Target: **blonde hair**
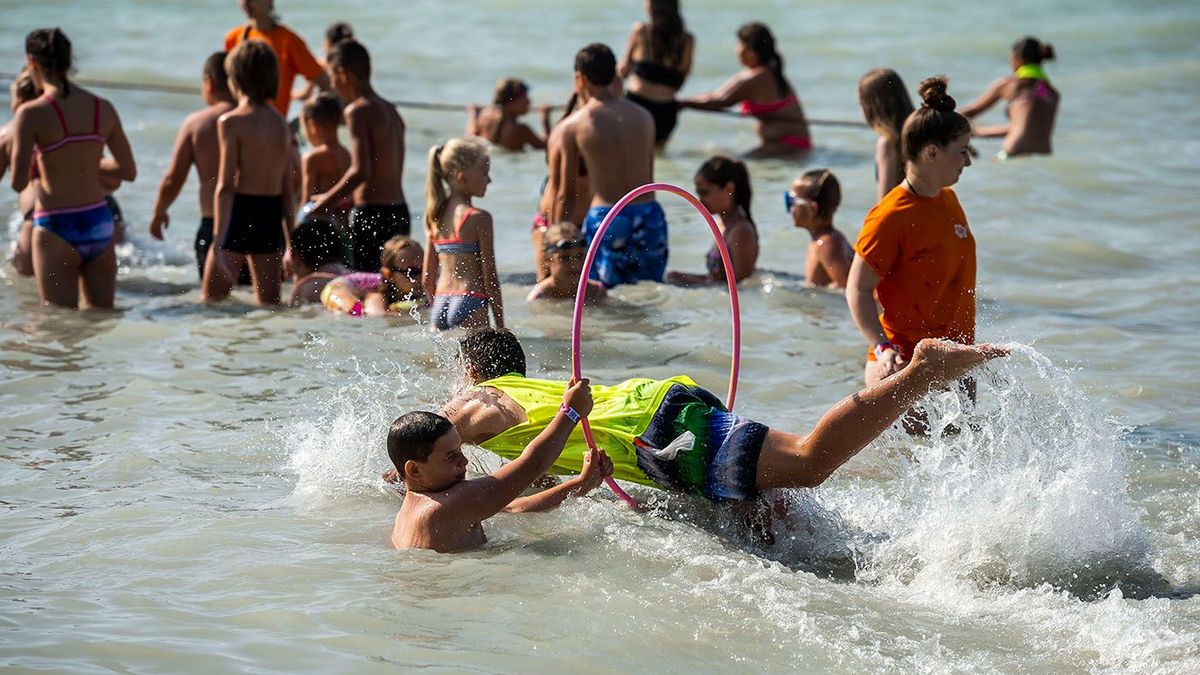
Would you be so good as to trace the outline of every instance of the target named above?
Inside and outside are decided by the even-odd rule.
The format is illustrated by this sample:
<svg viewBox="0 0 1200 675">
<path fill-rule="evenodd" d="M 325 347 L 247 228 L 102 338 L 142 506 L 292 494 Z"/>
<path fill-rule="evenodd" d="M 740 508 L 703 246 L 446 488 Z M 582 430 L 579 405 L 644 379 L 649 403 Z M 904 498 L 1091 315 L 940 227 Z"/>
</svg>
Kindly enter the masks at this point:
<svg viewBox="0 0 1200 675">
<path fill-rule="evenodd" d="M 423 257 L 424 249 L 416 240 L 404 235 L 397 235 L 386 241 L 381 252 L 381 267 L 388 271 L 383 274 L 384 282 L 382 290 L 386 305 L 390 306 L 395 303 L 407 299 L 402 291 L 391 281 L 391 273 L 402 271 L 399 262 L 406 251 L 414 249 L 419 257 Z M 413 286 L 415 292 L 419 293 L 421 287 L 417 284 Z"/>
<path fill-rule="evenodd" d="M 441 145 L 431 148 L 428 158 L 428 174 L 426 192 L 426 209 L 424 217 L 427 228 L 436 231 L 438 221 L 449 200 L 449 178 L 453 172 L 469 170 L 489 155 L 487 148 L 483 143 L 468 138 L 454 138 Z"/>
</svg>

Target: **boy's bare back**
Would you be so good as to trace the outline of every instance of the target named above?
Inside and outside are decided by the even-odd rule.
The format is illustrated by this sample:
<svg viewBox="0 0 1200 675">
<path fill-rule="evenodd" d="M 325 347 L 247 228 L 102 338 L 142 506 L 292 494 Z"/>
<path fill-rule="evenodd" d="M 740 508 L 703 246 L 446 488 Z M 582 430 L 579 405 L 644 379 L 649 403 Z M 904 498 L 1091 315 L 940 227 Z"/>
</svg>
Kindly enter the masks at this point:
<svg viewBox="0 0 1200 675">
<path fill-rule="evenodd" d="M 250 195 L 271 196 L 282 194 L 285 175 L 291 156 L 291 134 L 282 116 L 269 104 L 257 105 L 241 105 L 220 117 L 218 127 L 223 138 L 230 140 L 237 148 L 237 155 L 234 159 L 237 170 L 237 192 Z"/>
<path fill-rule="evenodd" d="M 181 134 L 185 137 L 190 157 L 196 168 L 197 177 L 199 181 L 199 194 L 201 213 L 203 217 L 212 217 L 215 191 L 219 172 L 220 150 L 217 126 L 220 118 L 235 108 L 232 104 L 222 101 L 190 114 L 185 120 L 181 128 Z"/>
<path fill-rule="evenodd" d="M 322 194 L 336 186 L 350 166 L 351 158 L 349 151 L 338 143 L 331 143 L 311 150 L 302 158 L 305 186 L 304 199 Z"/>
<path fill-rule="evenodd" d="M 365 181 L 354 190 L 353 201 L 356 206 L 371 204 L 382 205 L 398 204 L 406 202 L 402 186 L 405 146 L 404 140 L 405 124 L 392 104 L 375 94 L 367 94 L 349 102 L 345 110 L 345 117 L 354 147 L 352 152 L 359 162 L 369 167 Z"/>
</svg>

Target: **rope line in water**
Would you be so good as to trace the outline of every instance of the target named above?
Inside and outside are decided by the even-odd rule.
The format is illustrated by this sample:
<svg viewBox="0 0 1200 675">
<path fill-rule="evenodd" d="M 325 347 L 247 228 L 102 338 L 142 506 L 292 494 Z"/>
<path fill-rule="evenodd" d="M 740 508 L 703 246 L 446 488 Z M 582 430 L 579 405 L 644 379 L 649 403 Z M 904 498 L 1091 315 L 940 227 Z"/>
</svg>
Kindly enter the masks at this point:
<svg viewBox="0 0 1200 675">
<path fill-rule="evenodd" d="M 167 84 L 130 82 L 85 78 L 75 80 L 81 85 L 103 89 L 160 93 L 196 96 L 199 92 L 199 86 L 187 86 Z M 468 105 L 461 104 L 399 100 L 390 101 L 395 107 L 423 110 L 448 111 L 465 111 Z M 807 120 L 809 124 L 819 126 L 833 126 L 863 128 L 868 127 L 864 122 L 858 121 L 823 119 L 811 118 Z M 741 117 L 742 113 L 732 110 L 709 110 L 705 112 Z M 17 75 L 0 72 L 0 79 L 15 80 Z M 558 110 L 565 107 L 561 105 L 551 105 L 550 110 Z"/>
<path fill-rule="evenodd" d="M 719 228 L 711 214 L 696 197 L 681 187 L 665 183 L 651 183 L 631 190 L 612 207 L 599 226 L 588 249 L 579 281 L 572 322 L 571 349 L 571 366 L 572 378 L 577 381 L 582 378 L 581 359 L 581 333 L 583 309 L 585 302 L 588 279 L 601 242 L 608 228 L 620 211 L 635 199 L 645 194 L 657 191 L 670 192 L 683 198 L 696 208 L 705 219 L 713 236 L 724 267 L 732 314 L 732 356 L 726 403 L 727 409 L 732 410 L 735 402 L 740 369 L 741 336 L 740 309 L 735 273 L 729 253 Z M 638 503 L 629 495 L 609 476 L 605 480 L 610 489 L 629 505 L 637 509 Z M 582 430 L 589 449 L 595 451 L 597 447 L 587 417 L 581 419 Z"/>
</svg>

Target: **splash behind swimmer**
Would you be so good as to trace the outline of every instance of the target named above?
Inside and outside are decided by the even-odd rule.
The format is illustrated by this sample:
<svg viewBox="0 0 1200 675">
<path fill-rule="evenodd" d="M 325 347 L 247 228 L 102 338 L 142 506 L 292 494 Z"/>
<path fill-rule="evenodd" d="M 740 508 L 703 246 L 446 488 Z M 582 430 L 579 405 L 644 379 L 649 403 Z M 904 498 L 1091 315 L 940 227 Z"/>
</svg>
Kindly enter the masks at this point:
<svg viewBox="0 0 1200 675">
<path fill-rule="evenodd" d="M 484 195 L 490 181 L 490 161 L 485 144 L 471 139 L 452 139 L 444 145 L 431 148 L 429 155 L 425 220 L 428 245 L 426 252 L 423 285 L 427 296 L 432 298 L 431 321 L 436 329 L 443 330 L 460 326 L 472 328 L 488 325 L 488 309 L 490 305 L 497 327 L 504 326 L 503 303 L 495 261 L 493 222 L 489 212 L 474 207 L 471 200 Z"/>
<path fill-rule="evenodd" d="M 744 162 L 718 155 L 706 161 L 697 172 L 694 179 L 697 196 L 708 211 L 718 217 L 718 224 L 732 260 L 736 281 L 740 282 L 752 275 L 759 255 L 758 231 L 750 212 L 752 193 L 749 172 Z M 670 282 L 688 285 L 724 284 L 726 280 L 725 268 L 719 251 L 715 245 L 708 252 L 705 259 L 706 271 L 703 275 L 672 271 L 667 277 Z"/>
<path fill-rule="evenodd" d="M 625 80 L 626 98 L 643 107 L 653 116 L 655 127 L 655 142 L 660 149 L 664 147 L 677 123 L 679 106 L 675 99 L 676 94 L 683 86 L 692 68 L 695 38 L 686 28 L 679 10 L 678 0 L 646 0 L 645 7 L 650 19 L 649 23 L 635 22 L 629 36 L 624 54 L 618 67 L 618 75 Z"/>
<path fill-rule="evenodd" d="M 977 136 L 988 138 L 1005 138 L 999 157 L 1004 158 L 1027 154 L 1051 154 L 1052 148 L 1051 139 L 1060 99 L 1059 92 L 1051 85 L 1042 65 L 1044 61 L 1053 60 L 1056 56 L 1053 47 L 1032 37 L 1025 37 L 1013 44 L 1010 54 L 1010 66 L 1015 74 L 998 79 L 977 99 L 961 109 L 961 113 L 969 119 L 983 113 L 1002 98 L 1007 102 L 1008 124 L 978 127 L 974 130 Z"/>
<path fill-rule="evenodd" d="M 137 176 L 133 154 L 116 111 L 111 104 L 71 82 L 68 75 L 72 65 L 72 44 L 63 32 L 56 28 L 31 31 L 25 40 L 26 66 L 43 96 L 18 108 L 13 122 L 12 187 L 20 193 L 28 186 L 35 162 L 39 179 L 32 243 L 33 265 L 41 299 L 45 303 L 74 308 L 79 305 L 82 291 L 84 305 L 100 308 L 112 308 L 116 282 L 116 259 L 113 246 L 114 220 L 105 197 L 113 182 L 132 181 Z M 104 147 L 108 148 L 112 157 L 103 159 Z"/>
<path fill-rule="evenodd" d="M 775 39 L 768 27 L 760 23 L 747 23 L 738 30 L 737 58 L 744 68 L 711 94 L 679 100 L 682 107 L 709 110 L 719 110 L 741 103 L 742 114 L 756 117 L 760 145 L 744 154 L 751 158 L 796 156 L 813 148 L 808 124 L 796 92 L 785 76 L 783 58 L 777 51 Z"/>
<path fill-rule="evenodd" d="M 955 100 L 946 93 L 946 78 L 929 78 L 921 83 L 919 90 L 923 103 L 906 121 L 902 133 L 902 148 L 906 163 L 906 178 L 870 211 L 859 235 L 847 285 L 847 300 L 852 316 L 869 346 L 864 376 L 868 385 L 889 377 L 907 367 L 916 344 L 924 338 L 942 338 L 969 345 L 975 341 L 975 241 L 955 192 L 950 188 L 971 163 L 968 146 L 971 136 L 970 121 L 954 111 Z M 911 255 L 909 251 L 932 251 L 937 255 Z M 884 311 L 877 316 L 876 298 Z"/>
<path fill-rule="evenodd" d="M 834 227 L 833 218 L 841 200 L 840 183 L 829 169 L 820 169 L 807 172 L 794 181 L 785 196 L 785 203 L 796 227 L 807 230 L 812 238 L 806 251 L 805 278 L 809 287 L 845 288 L 854 252 L 852 247 L 844 235 Z"/>
<path fill-rule="evenodd" d="M 858 97 L 866 122 L 878 135 L 875 153 L 875 171 L 877 186 L 876 202 L 902 181 L 904 173 L 904 162 L 901 151 L 901 134 L 905 120 L 915 110 L 909 94 L 900 76 L 892 69 L 874 69 L 864 74 L 858 83 Z"/>
</svg>

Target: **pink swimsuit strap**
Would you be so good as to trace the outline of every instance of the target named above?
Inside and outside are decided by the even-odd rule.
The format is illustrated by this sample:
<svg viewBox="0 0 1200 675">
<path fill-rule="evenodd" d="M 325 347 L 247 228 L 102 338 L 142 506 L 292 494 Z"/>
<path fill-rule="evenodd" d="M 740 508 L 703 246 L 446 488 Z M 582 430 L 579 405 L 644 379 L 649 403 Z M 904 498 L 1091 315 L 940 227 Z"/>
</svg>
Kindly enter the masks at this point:
<svg viewBox="0 0 1200 675">
<path fill-rule="evenodd" d="M 85 133 L 75 134 L 70 134 L 65 115 L 56 99 L 47 94 L 42 97 L 49 102 L 58 117 L 64 136 L 56 142 L 34 149 L 43 155 L 54 151 L 70 143 L 79 142 L 97 142 L 104 144 L 107 139 L 99 133 L 100 102 L 98 97 L 93 97 L 94 108 L 93 121 L 93 132 L 89 134 Z"/>
<path fill-rule="evenodd" d="M 441 238 L 434 239 L 433 244 L 451 243 L 460 243 L 463 241 L 461 237 L 461 229 L 467 219 L 477 210 L 473 207 L 469 207 L 464 213 L 456 225 L 455 232 L 453 237 Z"/>
<path fill-rule="evenodd" d="M 797 97 L 793 94 L 785 98 L 776 101 L 768 102 L 760 102 L 742 101 L 741 106 L 742 114 L 747 115 L 763 115 L 778 112 L 791 105 L 797 103 Z"/>
</svg>

